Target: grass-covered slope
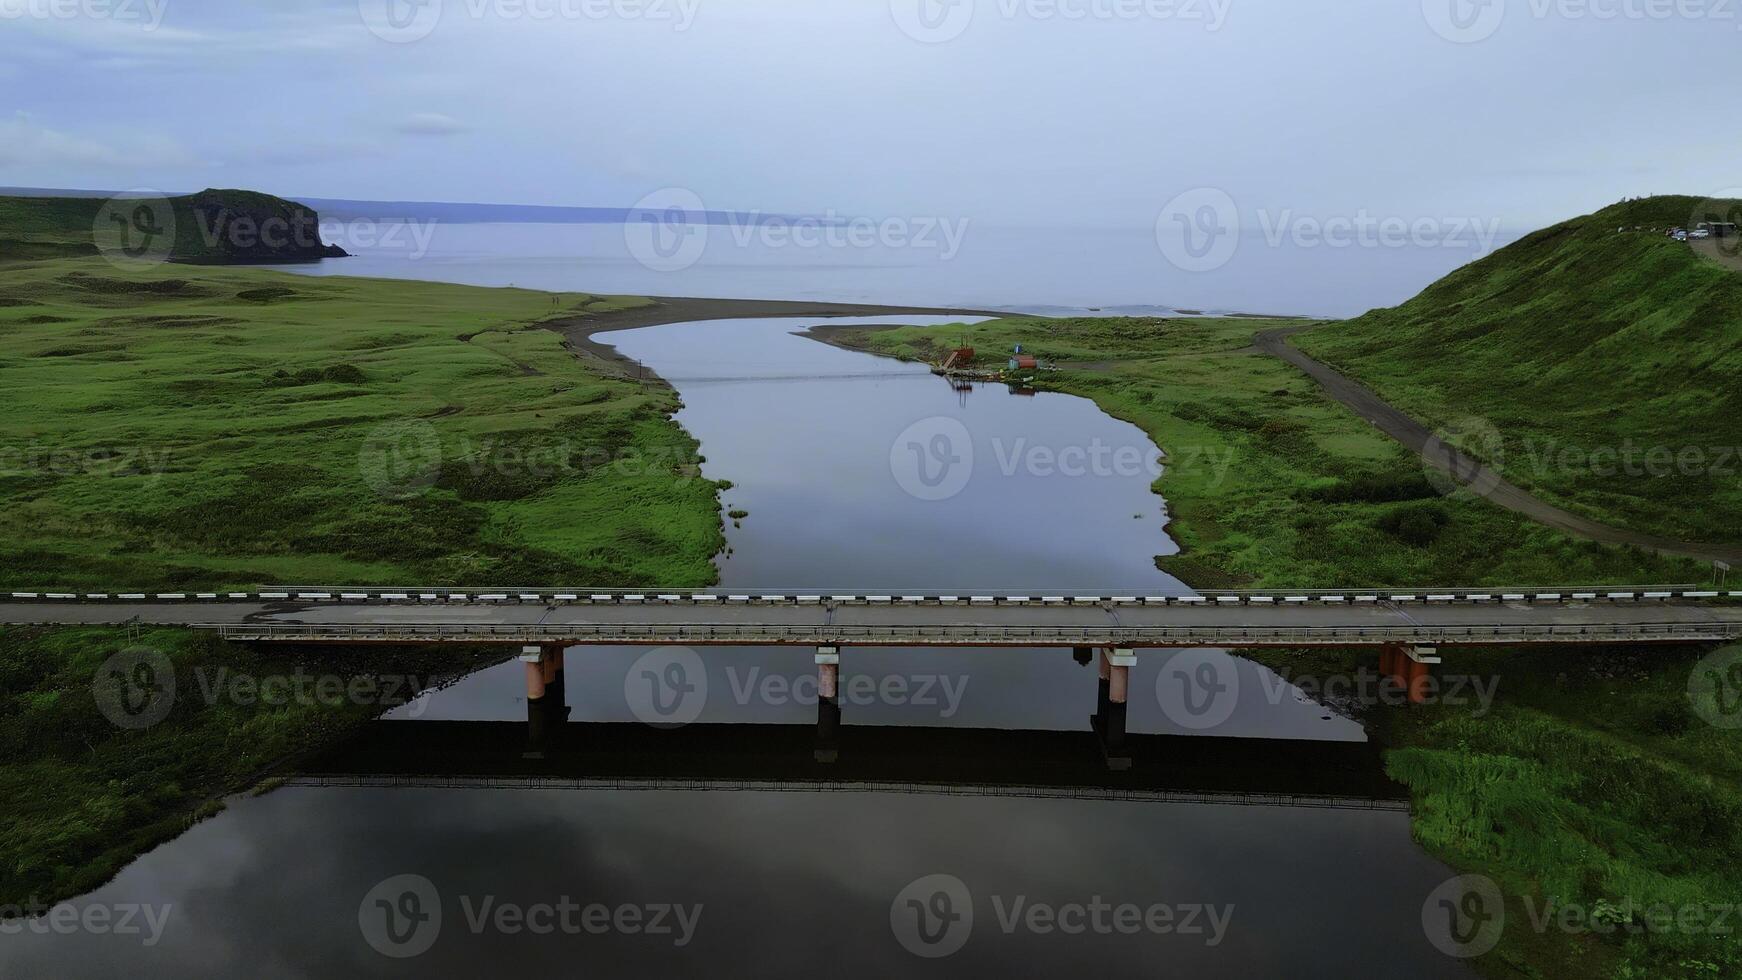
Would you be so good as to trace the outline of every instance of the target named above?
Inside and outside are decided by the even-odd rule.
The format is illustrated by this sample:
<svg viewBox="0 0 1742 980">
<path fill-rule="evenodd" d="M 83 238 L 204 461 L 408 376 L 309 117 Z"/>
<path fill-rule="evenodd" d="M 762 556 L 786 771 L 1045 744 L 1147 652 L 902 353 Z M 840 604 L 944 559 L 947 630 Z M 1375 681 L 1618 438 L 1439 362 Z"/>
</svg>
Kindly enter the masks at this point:
<svg viewBox="0 0 1742 980">
<path fill-rule="evenodd" d="M 120 255 L 122 246 L 137 247 L 139 260 L 211 265 L 309 261 L 346 255 L 343 249 L 322 243 L 317 212 L 301 204 L 253 191 L 208 189 L 195 194 L 161 198 L 114 199 L 0 196 L 0 261 L 95 255 L 100 251 Z"/>
<path fill-rule="evenodd" d="M 107 628 L 44 629 L 8 627 L 0 630 L 0 798 L 0 907 L 55 902 L 99 886 L 142 852 L 219 808 L 222 795 L 247 788 L 260 774 L 290 756 L 312 751 L 347 735 L 379 713 L 504 656 L 501 649 L 458 646 L 351 649 L 336 657 L 309 650 L 251 648 L 222 642 L 214 634 L 175 629 L 130 631 Z M 125 651 L 148 652 L 175 676 L 153 673 L 155 691 L 174 695 L 163 718 L 148 726 L 123 728 L 100 711 L 96 690 L 119 680 L 103 675 L 108 659 Z M 262 694 L 259 684 L 280 684 L 276 694 Z"/>
<path fill-rule="evenodd" d="M 1393 404 L 1460 439 L 1465 449 L 1496 464 L 1513 481 L 1570 510 L 1643 531 L 1709 543 L 1742 541 L 1742 428 L 1742 273 L 1664 235 L 1669 227 L 1690 226 L 1704 203 L 1689 197 L 1658 197 L 1624 203 L 1538 232 L 1441 280 L 1407 303 L 1297 335 L 1297 346 L 1370 386 Z"/>
<path fill-rule="evenodd" d="M 1443 497 L 1418 458 L 1329 398 L 1309 377 L 1282 361 L 1251 349 L 1253 333 L 1285 324 L 1249 319 L 1010 318 L 976 325 L 884 330 L 829 329 L 825 336 L 853 347 L 934 362 L 965 333 L 986 366 L 999 365 L 1014 344 L 1058 366 L 1058 371 L 1037 373 L 1037 386 L 1091 398 L 1106 412 L 1142 427 L 1169 456 L 1156 490 L 1166 498 L 1182 554 L 1158 559 L 1161 567 L 1194 587 L 1354 587 L 1700 580 L 1707 571 L 1692 562 L 1666 559 L 1574 539 L 1464 493 Z"/>
<path fill-rule="evenodd" d="M 636 301 L 411 282 L 302 277 L 256 270 L 165 266 L 131 272 L 90 258 L 0 264 L 0 563 L 8 588 L 218 588 L 289 582 L 701 585 L 713 577 L 710 558 L 723 541 L 714 485 L 696 475 L 696 444 L 667 417 L 678 405 L 671 390 L 597 375 L 564 348 L 559 335 L 530 325 L 560 312 Z"/>
</svg>

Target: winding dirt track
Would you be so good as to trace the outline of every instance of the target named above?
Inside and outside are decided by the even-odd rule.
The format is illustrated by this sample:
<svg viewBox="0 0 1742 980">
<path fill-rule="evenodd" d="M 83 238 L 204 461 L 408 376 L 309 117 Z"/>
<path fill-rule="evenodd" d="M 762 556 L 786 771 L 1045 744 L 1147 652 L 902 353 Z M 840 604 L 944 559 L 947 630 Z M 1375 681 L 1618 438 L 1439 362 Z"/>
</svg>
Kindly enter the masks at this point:
<svg viewBox="0 0 1742 980">
<path fill-rule="evenodd" d="M 1260 332 L 1254 339 L 1255 348 L 1285 361 L 1310 375 L 1330 396 L 1418 455 L 1427 463 L 1476 494 L 1504 508 L 1561 531 L 1606 544 L 1633 546 L 1664 555 L 1734 563 L 1742 562 L 1742 546 L 1680 541 L 1609 526 L 1550 505 L 1504 479 L 1496 472 L 1441 440 L 1425 425 L 1386 402 L 1374 392 L 1289 344 L 1288 337 L 1312 325 L 1302 325 Z"/>
</svg>

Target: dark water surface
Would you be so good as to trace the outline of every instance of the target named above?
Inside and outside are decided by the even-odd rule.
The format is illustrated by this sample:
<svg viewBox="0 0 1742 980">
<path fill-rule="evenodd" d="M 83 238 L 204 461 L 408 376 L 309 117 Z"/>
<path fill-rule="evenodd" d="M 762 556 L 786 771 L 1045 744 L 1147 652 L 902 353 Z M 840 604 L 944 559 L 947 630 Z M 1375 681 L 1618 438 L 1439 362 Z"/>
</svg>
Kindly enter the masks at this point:
<svg viewBox="0 0 1742 980">
<path fill-rule="evenodd" d="M 472 752 L 492 780 L 452 785 L 403 752 L 312 771 L 369 771 L 362 785 L 296 785 L 233 805 L 141 859 L 76 907 L 168 906 L 160 940 L 88 933 L 0 936 L 0 976 L 470 976 L 506 970 L 600 976 L 1035 975 L 1271 977 L 1465 976 L 1423 936 L 1422 901 L 1450 872 L 1412 845 L 1405 811 L 1313 798 L 1350 792 L 1350 782 L 1258 739 L 1322 740 L 1359 754 L 1362 732 L 1243 660 L 1235 712 L 1205 734 L 1169 715 L 1157 693 L 1170 654 L 1143 655 L 1134 669 L 1129 726 L 1147 750 L 1138 784 L 1107 774 L 1089 727 L 1097 676 L 1061 651 L 843 650 L 843 702 L 842 775 L 882 748 L 873 726 L 952 728 L 921 745 L 1010 744 L 994 786 L 914 785 L 897 758 L 887 783 L 838 783 L 804 751 L 817 716 L 810 650 L 733 648 L 686 652 L 609 648 L 568 652 L 568 725 L 549 719 L 583 755 L 555 779 L 563 750 L 519 737 L 529 715 L 517 662 L 483 671 L 377 724 L 445 766 Z M 680 421 L 702 442 L 707 477 L 734 481 L 723 503 L 749 512 L 720 562 L 724 590 L 1018 590 L 1158 594 L 1185 588 L 1154 569 L 1153 556 L 1171 552 L 1162 500 L 1150 492 L 1155 449 L 1141 432 L 1068 395 L 1017 395 L 998 385 L 960 393 L 922 369 L 793 337 L 806 321 L 746 320 L 652 328 L 607 337 L 669 379 L 685 398 Z M 608 738 L 656 748 L 598 782 L 575 767 Z M 1200 755 L 1192 746 L 1217 746 L 1189 777 L 1178 783 L 1169 763 Z M 642 723 L 697 722 L 666 740 Z M 955 771 L 952 759 L 927 759 L 913 771 Z M 680 769 L 688 782 L 641 776 Z M 1226 784 L 1242 796 L 1196 793 Z"/>
</svg>

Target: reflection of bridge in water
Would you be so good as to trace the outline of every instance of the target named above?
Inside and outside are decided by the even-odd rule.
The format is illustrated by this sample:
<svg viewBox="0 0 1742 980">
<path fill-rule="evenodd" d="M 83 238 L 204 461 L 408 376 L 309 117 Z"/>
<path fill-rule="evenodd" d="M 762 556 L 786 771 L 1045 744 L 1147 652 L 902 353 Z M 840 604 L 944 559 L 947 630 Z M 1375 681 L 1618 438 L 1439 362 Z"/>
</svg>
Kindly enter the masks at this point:
<svg viewBox="0 0 1742 980">
<path fill-rule="evenodd" d="M 637 723 L 568 722 L 568 709 L 555 699 L 529 703 L 528 722 L 380 721 L 366 728 L 357 738 L 301 766 L 294 785 L 436 788 L 525 788 L 620 791 L 863 792 L 1406 810 L 1408 793 L 1385 775 L 1377 747 L 1372 744 L 1137 734 L 1124 735 L 1114 767 L 1096 732 L 1019 731 L 929 727 L 840 726 L 838 713 L 821 704 L 818 725 L 704 724 L 662 729 Z"/>
</svg>

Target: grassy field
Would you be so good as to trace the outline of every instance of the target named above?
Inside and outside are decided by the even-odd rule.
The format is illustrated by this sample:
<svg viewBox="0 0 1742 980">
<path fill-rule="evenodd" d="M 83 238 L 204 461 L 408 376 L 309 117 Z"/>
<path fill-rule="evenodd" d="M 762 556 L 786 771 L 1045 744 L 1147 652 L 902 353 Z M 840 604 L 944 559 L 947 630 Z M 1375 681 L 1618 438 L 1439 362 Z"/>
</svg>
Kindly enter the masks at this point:
<svg viewBox="0 0 1742 980">
<path fill-rule="evenodd" d="M 1688 679 L 1704 652 L 1647 648 L 1564 651 L 1456 652 L 1439 671 L 1489 679 L 1496 694 L 1493 704 L 1433 704 L 1401 710 L 1378 705 L 1355 713 L 1386 743 L 1388 768 L 1415 796 L 1414 834 L 1429 850 L 1455 867 L 1492 877 L 1508 900 L 1501 943 L 1478 963 L 1492 977 L 1728 979 L 1742 971 L 1742 733 L 1709 725 L 1689 702 Z M 1373 658 L 1339 652 L 1266 652 L 1254 656 L 1293 680 L 1347 675 Z M 1599 911 L 1611 933 L 1536 927 L 1545 907 Z M 1705 910 L 1700 921 L 1660 930 L 1659 908 Z M 1725 933 L 1702 931 L 1727 907 Z"/>
<path fill-rule="evenodd" d="M 1398 407 L 1454 436 L 1462 447 L 1498 467 L 1510 480 L 1569 510 L 1643 531 L 1707 543 L 1742 540 L 1742 464 L 1737 419 L 1742 417 L 1742 273 L 1662 234 L 1669 226 L 1691 226 L 1701 202 L 1691 197 L 1656 197 L 1621 204 L 1541 231 L 1454 273 L 1401 306 L 1322 327 L 1294 338 L 1299 348 L 1369 385 Z"/>
<path fill-rule="evenodd" d="M 261 583 L 299 583 L 701 585 L 713 580 L 710 559 L 723 542 L 715 487 L 698 476 L 695 442 L 668 420 L 678 403 L 670 390 L 592 373 L 537 322 L 560 313 L 605 310 L 640 300 L 407 282 L 303 277 L 251 269 L 163 266 L 133 272 L 87 257 L 0 264 L 0 399 L 9 407 L 0 450 L 0 560 L 11 588 L 238 588 Z"/>
<path fill-rule="evenodd" d="M 343 676 L 377 678 L 354 699 L 307 683 L 272 705 L 230 685 L 229 678 L 320 676 L 333 670 L 317 653 L 274 648 L 270 653 L 223 643 L 214 636 L 182 630 L 42 629 L 0 629 L 0 793 L 8 803 L 0 817 L 0 906 L 55 901 L 94 889 L 140 853 L 221 808 L 221 796 L 248 787 L 263 770 L 293 755 L 327 744 L 416 692 L 409 682 L 431 687 L 502 658 L 501 649 L 450 647 L 346 651 Z M 174 674 L 173 701 L 163 720 L 138 730 L 119 727 L 99 709 L 98 685 L 116 680 L 102 675 L 108 658 L 129 650 L 155 650 Z"/>
<path fill-rule="evenodd" d="M 1321 393 L 1312 380 L 1281 361 L 1249 350 L 1252 334 L 1280 323 L 1253 319 L 1012 319 L 976 325 L 965 330 L 984 364 L 999 363 L 1016 342 L 1059 369 L 1035 375 L 1038 386 L 1091 398 L 1105 411 L 1142 427 L 1170 457 L 1157 487 L 1167 501 L 1182 554 L 1157 560 L 1162 568 L 1196 587 L 1323 587 L 1704 581 L 1711 572 L 1698 564 L 1573 539 L 1462 493 L 1442 496 L 1420 461 Z M 903 357 L 933 361 L 965 331 L 959 327 L 841 332 L 840 342 Z"/>
</svg>

